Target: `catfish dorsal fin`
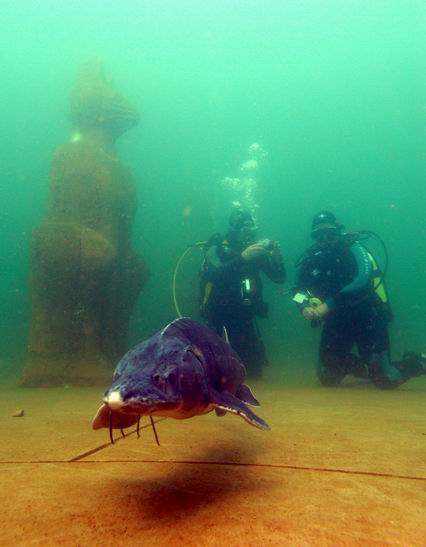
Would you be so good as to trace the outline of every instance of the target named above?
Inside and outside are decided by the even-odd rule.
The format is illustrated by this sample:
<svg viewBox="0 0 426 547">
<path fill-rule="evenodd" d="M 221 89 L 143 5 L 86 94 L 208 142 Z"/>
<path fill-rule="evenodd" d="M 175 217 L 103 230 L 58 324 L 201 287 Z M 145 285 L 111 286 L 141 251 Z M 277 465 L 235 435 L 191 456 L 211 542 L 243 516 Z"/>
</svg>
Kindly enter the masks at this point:
<svg viewBox="0 0 426 547">
<path fill-rule="evenodd" d="M 230 345 L 230 342 L 227 330 L 225 325 L 223 325 L 222 330 L 222 337 L 227 344 Z"/>
</svg>

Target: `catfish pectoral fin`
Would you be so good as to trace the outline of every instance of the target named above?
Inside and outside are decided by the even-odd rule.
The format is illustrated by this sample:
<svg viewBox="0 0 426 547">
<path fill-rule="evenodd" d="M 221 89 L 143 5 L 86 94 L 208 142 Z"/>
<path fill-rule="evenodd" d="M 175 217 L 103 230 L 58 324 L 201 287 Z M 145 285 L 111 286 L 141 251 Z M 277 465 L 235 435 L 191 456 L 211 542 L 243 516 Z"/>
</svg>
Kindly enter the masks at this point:
<svg viewBox="0 0 426 547">
<path fill-rule="evenodd" d="M 246 384 L 241 384 L 238 389 L 235 395 L 245 403 L 249 404 L 253 406 L 260 406 L 260 404 L 256 398 L 254 396 L 249 386 L 245 385 Z"/>
<path fill-rule="evenodd" d="M 210 393 L 211 404 L 216 408 L 214 409 L 233 413 L 238 415 L 245 419 L 250 424 L 262 430 L 271 430 L 270 426 L 253 412 L 237 397 L 229 392 L 225 391 L 220 393 L 215 390 L 211 390 Z"/>
<path fill-rule="evenodd" d="M 110 415 L 110 411 L 108 406 L 104 402 L 98 410 L 92 422 L 92 428 L 95 430 L 106 427 L 109 427 Z"/>
</svg>

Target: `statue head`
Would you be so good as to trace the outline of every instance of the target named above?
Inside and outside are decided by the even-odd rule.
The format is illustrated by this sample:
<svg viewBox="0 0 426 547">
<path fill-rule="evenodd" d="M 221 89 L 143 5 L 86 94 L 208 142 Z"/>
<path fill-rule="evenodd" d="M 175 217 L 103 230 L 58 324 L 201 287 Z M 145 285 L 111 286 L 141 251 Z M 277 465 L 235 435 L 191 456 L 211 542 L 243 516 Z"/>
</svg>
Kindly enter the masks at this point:
<svg viewBox="0 0 426 547">
<path fill-rule="evenodd" d="M 135 107 L 121 94 L 117 91 L 111 80 L 106 78 L 102 64 L 99 60 L 95 59 L 85 62 L 80 66 L 71 98 L 71 119 L 77 130 L 83 134 L 94 129 L 102 129 L 108 137 L 114 140 L 130 128 L 137 125 L 139 121 L 139 115 Z"/>
</svg>

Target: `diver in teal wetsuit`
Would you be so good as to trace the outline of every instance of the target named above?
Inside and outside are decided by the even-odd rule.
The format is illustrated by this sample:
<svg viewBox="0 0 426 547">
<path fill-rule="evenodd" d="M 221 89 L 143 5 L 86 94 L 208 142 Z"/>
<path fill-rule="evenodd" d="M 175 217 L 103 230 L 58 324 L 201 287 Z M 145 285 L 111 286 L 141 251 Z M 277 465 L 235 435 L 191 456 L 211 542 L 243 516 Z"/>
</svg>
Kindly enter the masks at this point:
<svg viewBox="0 0 426 547">
<path fill-rule="evenodd" d="M 338 385 L 347 374 L 368 378 L 377 386 L 383 388 L 396 388 L 410 378 L 425 373 L 423 366 L 426 361 L 422 355 L 408 352 L 399 363 L 392 363 L 390 359 L 390 344 L 388 328 L 392 315 L 383 279 L 373 256 L 358 242 L 342 233 L 342 227 L 330 211 L 322 211 L 313 218 L 311 235 L 315 242 L 305 255 L 299 266 L 297 289 L 294 299 L 306 320 L 315 325 L 323 324 L 317 373 L 321 384 L 331 386 Z M 358 355 L 351 353 L 353 346 L 357 347 Z"/>
</svg>

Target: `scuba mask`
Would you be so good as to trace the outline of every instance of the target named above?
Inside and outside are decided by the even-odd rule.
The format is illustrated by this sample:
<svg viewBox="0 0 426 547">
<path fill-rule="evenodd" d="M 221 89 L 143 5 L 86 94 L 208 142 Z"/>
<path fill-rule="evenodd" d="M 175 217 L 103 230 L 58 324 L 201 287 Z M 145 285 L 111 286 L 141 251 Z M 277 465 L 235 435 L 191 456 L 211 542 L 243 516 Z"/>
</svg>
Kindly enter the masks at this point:
<svg viewBox="0 0 426 547">
<path fill-rule="evenodd" d="M 322 248 L 332 248 L 336 246 L 340 240 L 341 232 L 344 226 L 338 222 L 335 216 L 331 211 L 323 210 L 316 214 L 312 220 L 311 237 L 316 243 L 316 245 Z"/>
<path fill-rule="evenodd" d="M 253 225 L 245 225 L 238 231 L 236 239 L 240 245 L 244 248 L 254 243 L 256 238 L 256 226 L 252 224 Z"/>
<path fill-rule="evenodd" d="M 337 243 L 340 237 L 340 233 L 339 229 L 335 226 L 326 226 L 324 227 L 320 227 L 313 229 L 311 233 L 311 237 L 316 242 L 320 244 L 330 244 Z"/>
<path fill-rule="evenodd" d="M 254 243 L 256 240 L 257 227 L 253 219 L 250 217 L 241 219 L 238 223 L 231 224 L 227 234 L 227 238 L 231 246 L 240 249 L 244 249 L 248 246 Z"/>
</svg>

